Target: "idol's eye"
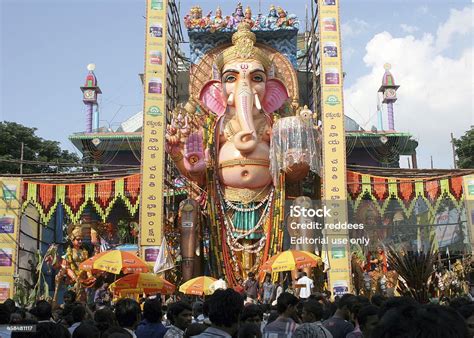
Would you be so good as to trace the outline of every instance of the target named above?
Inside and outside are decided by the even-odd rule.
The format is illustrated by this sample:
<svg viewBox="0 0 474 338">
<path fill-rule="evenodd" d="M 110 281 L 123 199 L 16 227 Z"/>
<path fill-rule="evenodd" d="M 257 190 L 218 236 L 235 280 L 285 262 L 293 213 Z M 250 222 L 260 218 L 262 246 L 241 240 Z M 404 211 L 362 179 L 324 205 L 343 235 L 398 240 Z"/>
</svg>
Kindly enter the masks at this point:
<svg viewBox="0 0 474 338">
<path fill-rule="evenodd" d="M 226 75 L 224 79 L 224 82 L 228 83 L 232 83 L 236 81 L 236 77 L 233 75 Z"/>
<path fill-rule="evenodd" d="M 261 75 L 254 75 L 252 79 L 253 79 L 254 82 L 262 82 L 264 81 L 264 77 Z"/>
</svg>

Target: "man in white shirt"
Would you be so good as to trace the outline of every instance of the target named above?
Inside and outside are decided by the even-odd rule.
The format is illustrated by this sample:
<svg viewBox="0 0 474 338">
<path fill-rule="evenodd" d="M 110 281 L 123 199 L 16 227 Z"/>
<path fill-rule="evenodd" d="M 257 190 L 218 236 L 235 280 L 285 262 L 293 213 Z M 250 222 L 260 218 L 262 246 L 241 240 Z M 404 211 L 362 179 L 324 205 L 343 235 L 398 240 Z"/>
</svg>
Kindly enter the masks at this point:
<svg viewBox="0 0 474 338">
<path fill-rule="evenodd" d="M 210 287 L 209 287 L 212 292 L 214 292 L 219 289 L 223 289 L 223 290 L 227 289 L 227 285 L 224 279 L 224 276 L 222 275 L 220 275 L 218 280 L 217 280 L 210 285 Z"/>
<path fill-rule="evenodd" d="M 305 285 L 300 288 L 299 297 L 302 299 L 307 299 L 311 295 L 314 285 L 313 280 L 308 277 L 306 272 L 302 272 L 302 276 L 299 280 L 298 278 L 297 284 L 301 285 Z"/>
</svg>

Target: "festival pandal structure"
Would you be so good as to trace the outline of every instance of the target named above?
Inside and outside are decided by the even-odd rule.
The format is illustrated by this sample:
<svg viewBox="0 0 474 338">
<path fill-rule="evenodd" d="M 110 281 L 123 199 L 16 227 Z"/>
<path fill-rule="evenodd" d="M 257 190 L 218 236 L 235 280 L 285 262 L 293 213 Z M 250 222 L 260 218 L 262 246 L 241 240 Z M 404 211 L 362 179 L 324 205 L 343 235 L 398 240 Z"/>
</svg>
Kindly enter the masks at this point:
<svg viewBox="0 0 474 338">
<path fill-rule="evenodd" d="M 238 284 L 251 272 L 259 273 L 263 264 L 271 257 L 288 249 L 307 251 L 322 256 L 325 265 L 315 269 L 326 274 L 319 287 L 328 289 L 335 295 L 353 291 L 353 277 L 369 249 L 376 256 L 376 247 L 397 238 L 408 246 L 420 248 L 435 237 L 440 248 L 446 245 L 447 237 L 432 229 L 415 231 L 415 240 L 397 227 L 409 223 L 414 225 L 438 223 L 442 213 L 456 211 L 461 219 L 471 204 L 465 204 L 469 173 L 461 171 L 393 171 L 382 168 L 346 166 L 346 138 L 344 126 L 340 32 L 338 5 L 334 0 L 319 0 L 307 49 L 317 57 L 308 60 L 313 86 L 311 97 L 301 97 L 297 72 L 298 18 L 278 6 L 270 6 L 267 15 L 252 15 L 252 9 L 239 3 L 231 15 L 224 15 L 219 7 L 213 15 L 204 16 L 200 6 L 193 6 L 184 18 L 190 41 L 189 99 L 180 105 L 167 88 L 173 87 L 169 70 L 173 63 L 166 55 L 172 42 L 166 41 L 167 30 L 173 29 L 168 17 L 177 16 L 174 1 L 147 0 L 147 14 L 141 170 L 127 168 L 127 175 L 118 171 L 114 176 L 63 180 L 30 178 L 18 181 L 17 207 L 26 215 L 33 207 L 41 223 L 57 232 L 62 230 L 65 218 L 71 246 L 46 251 L 45 262 L 57 254 L 53 250 L 63 251 L 64 257 L 51 275 L 56 275 L 56 295 L 61 282 L 83 290 L 92 286 L 96 278 L 89 272 L 77 270 L 80 263 L 114 243 L 119 245 L 115 213 L 118 205 L 128 214 L 128 229 L 135 242 L 125 249 L 137 252 L 151 267 L 164 249 L 180 270 L 169 279 L 178 285 L 196 276 L 225 274 L 230 286 Z M 327 224 L 349 222 L 367 224 L 366 230 L 337 231 L 310 229 L 292 229 L 286 225 L 292 222 L 307 223 L 314 221 Z M 295 217 L 288 214 L 291 207 L 322 208 L 324 203 L 336 213 L 327 218 Z M 383 281 L 394 288 L 399 275 L 382 268 L 370 274 L 369 290 L 379 291 Z M 82 88 L 89 116 L 101 93 L 91 65 L 88 76 L 94 80 Z M 396 86 L 387 66 L 381 89 L 386 103 L 394 103 Z M 468 224 L 473 221 L 464 217 L 464 229 L 459 222 L 460 234 L 456 240 L 462 246 L 473 241 Z M 290 238 L 329 238 L 327 243 L 291 243 Z M 350 239 L 364 236 L 372 238 L 371 246 L 351 245 Z M 46 244 L 63 240 L 63 235 L 51 241 L 38 227 L 43 243 L 40 249 L 45 252 Z M 90 243 L 93 250 L 85 251 L 77 241 L 78 237 Z M 9 285 L 8 294 L 13 292 L 12 277 L 0 276 Z M 15 233 L 20 237 L 20 217 L 14 221 Z M 390 129 L 393 133 L 393 107 L 390 108 Z M 99 136 L 93 133 L 87 136 L 94 142 Z M 27 255 L 14 245 L 11 250 Z"/>
</svg>

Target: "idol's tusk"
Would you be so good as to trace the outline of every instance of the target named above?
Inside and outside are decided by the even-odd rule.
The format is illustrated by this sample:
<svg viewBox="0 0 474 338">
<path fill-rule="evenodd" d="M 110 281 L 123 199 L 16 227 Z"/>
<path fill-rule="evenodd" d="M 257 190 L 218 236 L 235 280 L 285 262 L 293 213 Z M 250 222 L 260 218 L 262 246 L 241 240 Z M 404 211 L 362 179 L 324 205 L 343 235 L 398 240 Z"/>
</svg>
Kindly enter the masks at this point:
<svg viewBox="0 0 474 338">
<path fill-rule="evenodd" d="M 255 104 L 256 108 L 260 111 L 262 109 L 260 101 L 257 93 L 253 94 L 255 95 Z"/>
</svg>

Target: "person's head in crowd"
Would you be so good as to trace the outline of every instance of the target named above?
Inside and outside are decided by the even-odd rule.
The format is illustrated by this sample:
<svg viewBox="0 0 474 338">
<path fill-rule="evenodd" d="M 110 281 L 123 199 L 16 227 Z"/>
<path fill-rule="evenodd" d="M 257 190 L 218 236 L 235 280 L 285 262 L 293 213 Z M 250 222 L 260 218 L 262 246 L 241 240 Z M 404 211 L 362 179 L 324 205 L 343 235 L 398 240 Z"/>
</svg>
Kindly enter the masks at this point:
<svg viewBox="0 0 474 338">
<path fill-rule="evenodd" d="M 203 314 L 203 302 L 199 301 L 196 301 L 192 306 L 193 317 L 196 319 L 199 315 Z"/>
<path fill-rule="evenodd" d="M 26 319 L 26 311 L 22 309 L 18 308 L 17 308 L 15 312 L 11 313 L 10 319 L 10 323 L 13 324 L 18 324 Z"/>
<path fill-rule="evenodd" d="M 140 315 L 141 313 L 139 305 L 135 300 L 127 298 L 118 301 L 115 307 L 115 313 L 116 319 L 120 327 L 129 329 L 133 330 L 140 320 Z"/>
<path fill-rule="evenodd" d="M 394 307 L 387 311 L 380 320 L 379 324 L 375 327 L 372 334 L 372 338 L 399 338 L 406 337 L 429 338 L 461 338 L 468 337 L 468 333 L 466 325 L 462 316 L 453 309 L 449 307 L 431 304 L 420 306 L 409 305 Z"/>
<path fill-rule="evenodd" d="M 418 306 L 418 304 L 409 303 L 404 305 L 399 303 L 392 303 L 388 308 L 386 302 L 383 307 L 379 309 L 378 313 L 379 321 L 372 334 L 372 337 L 386 338 L 394 338 L 409 337 L 411 328 L 416 325 L 415 321 L 415 317 Z M 391 301 L 391 298 L 386 301 Z"/>
<path fill-rule="evenodd" d="M 370 302 L 368 298 L 364 296 L 354 296 L 349 303 L 349 307 L 351 319 L 354 323 L 356 322 L 358 313 L 361 308 L 365 306 L 370 305 Z"/>
<path fill-rule="evenodd" d="M 303 310 L 303 302 L 298 302 L 297 306 L 296 307 L 296 314 L 298 318 L 301 318 Z"/>
<path fill-rule="evenodd" d="M 202 323 L 191 323 L 187 328 L 184 335 L 184 338 L 188 338 L 199 335 L 200 334 L 205 331 L 208 327 L 208 326 Z"/>
<path fill-rule="evenodd" d="M 132 338 L 132 335 L 127 331 L 123 328 L 119 327 L 115 327 L 113 326 L 103 332 L 101 336 L 101 338 Z"/>
<path fill-rule="evenodd" d="M 338 301 L 337 303 L 337 307 L 336 314 L 346 320 L 350 320 L 351 318 L 351 308 L 354 304 L 356 300 L 355 296 L 352 294 L 344 294 Z"/>
<path fill-rule="evenodd" d="M 374 305 L 378 307 L 381 307 L 382 305 L 387 299 L 386 297 L 380 294 L 376 294 L 371 297 L 370 302 Z"/>
<path fill-rule="evenodd" d="M 266 276 L 265 274 L 265 282 L 267 282 L 267 283 L 271 281 L 271 277 L 268 273 Z"/>
<path fill-rule="evenodd" d="M 71 290 L 68 290 L 64 293 L 63 298 L 64 304 L 71 304 L 75 302 L 77 297 L 76 293 L 75 292 Z"/>
<path fill-rule="evenodd" d="M 253 323 L 259 325 L 260 325 L 263 319 L 263 312 L 260 306 L 255 304 L 251 304 L 244 306 L 241 317 L 241 322 L 244 323 Z"/>
<path fill-rule="evenodd" d="M 38 321 L 46 321 L 51 319 L 52 315 L 52 307 L 50 303 L 44 300 L 41 300 L 36 303 L 36 305 L 32 310 L 32 314 L 36 317 Z"/>
<path fill-rule="evenodd" d="M 74 323 L 82 322 L 85 318 L 86 314 L 86 310 L 82 304 L 76 304 L 72 310 L 72 318 Z"/>
<path fill-rule="evenodd" d="M 327 300 L 326 300 L 324 305 L 323 307 L 324 309 L 323 320 L 326 320 L 330 318 L 336 313 L 337 309 L 337 305 L 335 302 L 331 302 Z"/>
<path fill-rule="evenodd" d="M 277 310 L 274 309 L 270 311 L 267 321 L 267 325 L 274 321 L 278 318 L 279 314 Z"/>
<path fill-rule="evenodd" d="M 162 305 L 160 299 L 156 298 L 152 298 L 154 299 L 147 299 L 144 304 L 143 309 L 143 316 L 148 322 L 152 323 L 156 323 L 161 321 L 163 316 L 162 309 Z"/>
<path fill-rule="evenodd" d="M 0 325 L 9 324 L 10 322 L 11 313 L 9 307 L 6 305 L 2 303 L 0 305 Z"/>
<path fill-rule="evenodd" d="M 378 314 L 379 308 L 376 306 L 370 304 L 364 306 L 360 308 L 357 314 L 357 321 L 362 332 L 364 337 L 371 337 L 374 329 L 377 324 L 378 324 L 379 320 Z"/>
<path fill-rule="evenodd" d="M 36 325 L 36 332 L 30 334 L 30 338 L 70 338 L 71 335 L 66 327 L 62 325 L 51 322 L 43 322 Z"/>
<path fill-rule="evenodd" d="M 236 333 L 238 329 L 238 325 L 243 307 L 243 299 L 241 295 L 232 289 L 225 289 L 227 290 L 217 289 L 208 301 L 209 305 L 209 318 L 213 326 L 214 326 L 232 335 Z"/>
<path fill-rule="evenodd" d="M 279 315 L 284 316 L 288 318 L 293 317 L 296 315 L 296 308 L 299 301 L 297 297 L 292 294 L 287 292 L 282 292 L 277 301 L 277 310 L 279 314 Z"/>
<path fill-rule="evenodd" d="M 225 280 L 225 278 L 224 274 L 220 274 L 218 279 L 223 280 Z"/>
<path fill-rule="evenodd" d="M 312 294 L 308 297 L 308 299 L 312 299 L 317 301 L 321 304 L 323 305 L 326 304 L 326 299 L 322 293 L 316 292 Z"/>
<path fill-rule="evenodd" d="M 407 306 L 411 307 L 415 307 L 419 306 L 418 302 L 414 299 L 410 297 L 404 296 L 402 297 L 391 297 L 386 300 L 379 309 L 379 315 L 378 313 L 379 318 L 382 318 L 387 311 L 393 308 L 403 307 Z"/>
<path fill-rule="evenodd" d="M 462 306 L 457 309 L 457 310 L 465 320 L 469 334 L 470 337 L 474 337 L 474 303 L 470 303 Z"/>
<path fill-rule="evenodd" d="M 167 318 L 170 320 L 171 324 L 175 326 L 184 331 L 185 331 L 187 327 L 191 324 L 192 320 L 192 306 L 185 302 L 181 301 L 179 302 L 173 303 L 169 306 L 167 314 Z"/>
<path fill-rule="evenodd" d="M 465 305 L 467 305 L 471 303 L 470 299 L 466 297 L 458 297 L 451 299 L 449 302 L 449 306 L 456 310 L 461 307 Z"/>
<path fill-rule="evenodd" d="M 240 326 L 238 333 L 238 338 L 261 338 L 262 336 L 260 325 L 253 323 L 245 323 Z"/>
<path fill-rule="evenodd" d="M 317 300 L 313 299 L 308 299 L 303 303 L 302 320 L 305 323 L 311 323 L 319 321 L 322 319 L 324 311 L 323 307 Z"/>
<path fill-rule="evenodd" d="M 15 312 L 17 308 L 14 300 L 13 300 L 9 298 L 7 299 L 2 303 L 5 305 L 9 308 L 10 313 L 14 313 Z"/>
<path fill-rule="evenodd" d="M 82 323 L 75 329 L 72 335 L 72 338 L 100 338 L 101 334 L 100 330 L 94 325 L 90 323 Z"/>
<path fill-rule="evenodd" d="M 248 275 L 248 277 L 250 280 L 254 280 L 255 278 L 255 274 L 253 272 L 249 272 Z"/>
<path fill-rule="evenodd" d="M 115 316 L 112 310 L 108 308 L 98 309 L 94 314 L 94 320 L 96 323 L 97 328 L 102 332 L 115 325 L 116 321 L 115 320 Z"/>
</svg>

